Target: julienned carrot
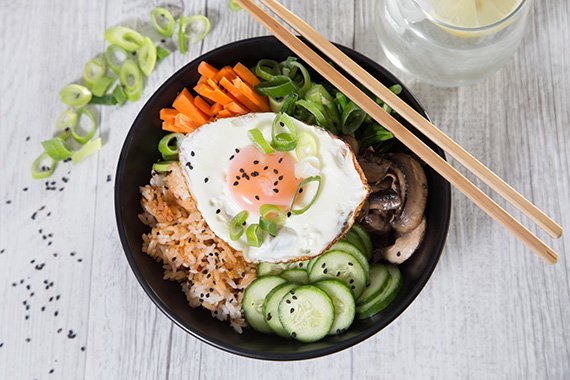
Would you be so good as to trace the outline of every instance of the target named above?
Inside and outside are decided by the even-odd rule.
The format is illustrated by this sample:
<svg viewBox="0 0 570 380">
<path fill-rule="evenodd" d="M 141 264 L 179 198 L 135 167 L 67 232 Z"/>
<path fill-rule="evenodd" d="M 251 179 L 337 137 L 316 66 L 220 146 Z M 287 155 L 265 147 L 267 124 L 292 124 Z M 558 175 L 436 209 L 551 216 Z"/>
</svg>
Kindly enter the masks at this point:
<svg viewBox="0 0 570 380">
<path fill-rule="evenodd" d="M 210 105 L 200 96 L 198 95 L 194 98 L 194 102 L 195 106 L 199 109 L 205 114 L 209 116 L 213 115 L 210 109 Z"/>
<path fill-rule="evenodd" d="M 225 109 L 223 109 L 217 114 L 217 118 L 226 118 L 234 116 L 231 112 Z"/>
<path fill-rule="evenodd" d="M 231 112 L 236 115 L 241 115 L 249 113 L 249 110 L 240 104 L 234 101 L 224 106 L 224 110 L 225 109 Z"/>
<path fill-rule="evenodd" d="M 174 124 L 174 119 L 171 121 L 163 121 L 162 124 L 162 129 L 166 131 L 173 132 L 178 132 Z"/>
<path fill-rule="evenodd" d="M 218 72 L 218 70 L 209 64 L 205 61 L 202 61 L 198 66 L 198 73 L 199 73 L 206 78 L 213 78 Z"/>
<path fill-rule="evenodd" d="M 211 113 L 214 115 L 218 114 L 222 109 L 223 111 L 223 106 L 219 103 L 214 103 L 210 108 Z"/>
<path fill-rule="evenodd" d="M 212 79 L 217 83 L 224 77 L 231 81 L 232 80 L 236 78 L 237 76 L 233 69 L 229 66 L 226 66 L 219 70 L 219 71 Z"/>
<path fill-rule="evenodd" d="M 250 86 L 252 87 L 260 83 L 259 79 L 244 65 L 239 62 L 233 67 L 233 71 L 246 83 Z"/>
<path fill-rule="evenodd" d="M 241 92 L 226 78 L 222 78 L 220 81 L 220 85 L 232 96 L 238 101 L 250 110 L 254 112 L 260 112 L 261 108 L 251 101 Z"/>
<path fill-rule="evenodd" d="M 184 114 L 197 124 L 200 125 L 205 123 L 209 121 L 209 117 L 197 108 L 194 104 L 194 99 L 188 90 L 185 87 L 183 90 L 177 97 L 173 103 L 173 107 L 180 112 Z"/>
<path fill-rule="evenodd" d="M 236 88 L 246 96 L 246 97 L 263 111 L 266 112 L 270 110 L 268 103 L 266 98 L 256 93 L 249 85 L 244 82 L 239 78 L 234 79 L 233 83 Z"/>
<path fill-rule="evenodd" d="M 169 108 L 164 108 L 160 110 L 159 116 L 162 121 L 173 121 L 175 117 L 175 116 L 180 112 L 175 109 Z"/>
<path fill-rule="evenodd" d="M 174 125 L 178 130 L 178 132 L 188 133 L 194 131 L 199 125 L 193 121 L 190 117 L 182 113 L 180 113 L 175 117 L 174 121 Z"/>
<path fill-rule="evenodd" d="M 203 83 L 194 87 L 194 90 L 203 97 L 209 100 L 214 103 L 219 103 L 223 105 L 230 103 L 233 100 L 225 94 L 218 88 L 213 88 L 207 84 Z"/>
</svg>

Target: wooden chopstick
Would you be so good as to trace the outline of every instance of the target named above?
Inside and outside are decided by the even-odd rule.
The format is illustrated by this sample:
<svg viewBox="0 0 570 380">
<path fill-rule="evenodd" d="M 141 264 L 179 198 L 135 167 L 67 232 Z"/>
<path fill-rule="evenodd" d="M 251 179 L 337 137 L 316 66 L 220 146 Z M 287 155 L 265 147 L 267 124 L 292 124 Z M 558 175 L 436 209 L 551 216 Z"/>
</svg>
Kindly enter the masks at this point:
<svg viewBox="0 0 570 380">
<path fill-rule="evenodd" d="M 558 239 L 563 233 L 562 227 L 483 164 L 452 139 L 416 111 L 360 66 L 303 20 L 276 0 L 259 0 L 303 36 L 314 46 L 325 54 L 350 75 L 381 99 L 423 134 L 449 154 L 486 184 L 533 221 L 553 237 Z"/>
<path fill-rule="evenodd" d="M 496 203 L 412 133 L 392 117 L 332 66 L 251 0 L 235 0 L 238 4 L 269 30 L 272 34 L 312 67 L 317 68 L 319 73 L 333 85 L 341 91 L 373 118 L 380 123 L 421 159 L 462 192 L 485 212 L 514 235 L 538 255 L 548 262 L 553 264 L 557 262 L 558 256 L 555 252 Z"/>
</svg>

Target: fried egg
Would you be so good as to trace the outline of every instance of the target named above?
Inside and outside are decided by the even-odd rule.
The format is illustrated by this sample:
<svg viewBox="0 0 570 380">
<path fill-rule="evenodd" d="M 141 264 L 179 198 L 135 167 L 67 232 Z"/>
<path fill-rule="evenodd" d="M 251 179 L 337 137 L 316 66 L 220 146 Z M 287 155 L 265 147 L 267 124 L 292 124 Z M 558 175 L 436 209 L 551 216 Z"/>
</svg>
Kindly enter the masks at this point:
<svg viewBox="0 0 570 380">
<path fill-rule="evenodd" d="M 317 150 L 308 156 L 298 157 L 296 151 L 263 153 L 254 145 L 248 136 L 248 131 L 258 127 L 267 141 L 271 141 L 272 124 L 277 114 L 272 113 L 255 113 L 238 117 L 221 119 L 203 126 L 187 136 L 182 143 L 179 150 L 180 161 L 192 196 L 205 221 L 215 234 L 235 249 L 241 251 L 248 262 L 287 262 L 307 259 L 319 255 L 343 235 L 353 223 L 356 215 L 368 194 L 368 186 L 353 153 L 347 144 L 323 129 L 294 120 L 298 135 L 302 133 L 308 133 L 317 144 Z M 268 235 L 259 247 L 248 246 L 245 232 L 237 241 L 230 238 L 230 220 L 243 209 L 249 213 L 244 227 L 260 222 L 259 207 L 268 204 L 279 206 L 285 212 L 290 210 L 294 198 L 297 192 L 295 203 L 306 204 L 315 197 L 314 203 L 303 213 L 298 215 L 289 213 L 284 225 L 275 237 Z M 315 182 L 299 187 L 304 178 L 320 175 L 320 189 Z"/>
</svg>

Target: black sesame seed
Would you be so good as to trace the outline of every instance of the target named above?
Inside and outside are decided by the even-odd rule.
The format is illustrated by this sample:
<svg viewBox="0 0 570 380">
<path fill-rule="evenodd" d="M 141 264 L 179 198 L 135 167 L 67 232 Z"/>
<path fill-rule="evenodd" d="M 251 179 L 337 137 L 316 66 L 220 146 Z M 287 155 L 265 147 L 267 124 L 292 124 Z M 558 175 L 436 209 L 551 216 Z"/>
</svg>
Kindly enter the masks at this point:
<svg viewBox="0 0 570 380">
<path fill-rule="evenodd" d="M 340 272 L 337 272 L 336 277 L 339 277 L 340 276 Z"/>
<path fill-rule="evenodd" d="M 326 263 L 323 263 L 321 266 L 321 268 L 325 268 L 326 267 Z"/>
<path fill-rule="evenodd" d="M 351 288 L 353 291 L 355 289 L 355 285 L 352 285 Z"/>
<path fill-rule="evenodd" d="M 277 186 L 279 182 L 277 181 L 276 181 L 272 184 L 275 186 Z"/>
<path fill-rule="evenodd" d="M 279 190 L 275 188 L 273 190 L 274 193 L 279 193 Z"/>
<path fill-rule="evenodd" d="M 239 171 L 241 173 L 245 173 L 245 170 L 242 168 L 240 168 Z"/>
<path fill-rule="evenodd" d="M 282 156 L 278 161 L 278 163 L 282 163 L 283 159 Z"/>
<path fill-rule="evenodd" d="M 204 177 L 204 181 L 206 184 L 209 180 L 209 179 L 207 176 L 205 179 Z"/>
<path fill-rule="evenodd" d="M 294 295 L 292 295 L 292 299 L 295 300 L 299 299 Z"/>
<path fill-rule="evenodd" d="M 261 198 L 257 195 L 255 195 L 255 199 L 259 201 L 260 199 Z"/>
<path fill-rule="evenodd" d="M 83 346 L 79 349 L 84 352 L 86 350 L 85 346 Z"/>
<path fill-rule="evenodd" d="M 222 211 L 219 209 L 218 209 L 216 210 L 216 214 L 218 214 Z"/>
<path fill-rule="evenodd" d="M 283 180 L 284 176 L 283 177 L 282 175 L 278 177 L 278 180 L 281 180 L 279 181 Z"/>
<path fill-rule="evenodd" d="M 258 160 L 254 160 L 253 163 L 255 165 L 259 164 L 259 161 Z"/>
<path fill-rule="evenodd" d="M 329 271 L 328 270 L 326 267 L 323 271 L 324 275 L 325 274 Z"/>
<path fill-rule="evenodd" d="M 287 217 L 290 217 L 292 215 L 291 212 L 287 212 Z"/>
<path fill-rule="evenodd" d="M 349 261 L 348 264 L 348 265 L 353 266 L 354 264 Z"/>
<path fill-rule="evenodd" d="M 239 184 L 238 180 L 237 182 L 236 180 L 233 184 L 233 186 L 238 186 Z"/>
<path fill-rule="evenodd" d="M 11 200 L 6 200 L 6 204 L 11 204 Z"/>
<path fill-rule="evenodd" d="M 298 193 L 302 193 L 303 192 L 303 188 L 299 188 L 299 189 Z"/>
<path fill-rule="evenodd" d="M 292 332 L 291 335 L 293 338 L 296 338 L 297 334 L 294 332 Z"/>
<path fill-rule="evenodd" d="M 293 313 L 294 312 L 294 308 L 290 308 L 290 313 Z"/>
<path fill-rule="evenodd" d="M 235 148 L 235 152 L 238 153 L 241 151 L 237 148 Z"/>
<path fill-rule="evenodd" d="M 277 169 L 275 169 L 273 170 L 274 174 L 278 174 L 279 173 Z"/>
<path fill-rule="evenodd" d="M 270 313 L 268 313 L 267 316 L 267 318 L 266 318 L 268 321 L 272 319 L 272 317 Z"/>
<path fill-rule="evenodd" d="M 190 151 L 192 152 L 190 153 L 193 158 L 195 156 L 195 152 L 194 151 Z"/>
<path fill-rule="evenodd" d="M 401 254 L 402 253 L 398 251 L 396 254 L 397 257 L 398 255 L 398 258 Z"/>
<path fill-rule="evenodd" d="M 207 274 L 208 272 L 207 268 L 206 270 L 205 268 L 202 272 L 203 275 Z"/>
<path fill-rule="evenodd" d="M 24 192 L 28 191 L 28 189 L 29 188 L 25 187 L 23 189 Z"/>
<path fill-rule="evenodd" d="M 229 159 L 229 160 L 233 160 L 235 156 L 233 155 L 231 155 Z"/>
<path fill-rule="evenodd" d="M 268 170 L 268 166 L 266 166 L 262 169 L 264 170 Z"/>
<path fill-rule="evenodd" d="M 350 279 L 349 283 L 352 284 L 354 283 L 354 279 Z"/>
<path fill-rule="evenodd" d="M 287 299 L 286 302 L 287 304 L 291 304 L 291 300 Z"/>
</svg>

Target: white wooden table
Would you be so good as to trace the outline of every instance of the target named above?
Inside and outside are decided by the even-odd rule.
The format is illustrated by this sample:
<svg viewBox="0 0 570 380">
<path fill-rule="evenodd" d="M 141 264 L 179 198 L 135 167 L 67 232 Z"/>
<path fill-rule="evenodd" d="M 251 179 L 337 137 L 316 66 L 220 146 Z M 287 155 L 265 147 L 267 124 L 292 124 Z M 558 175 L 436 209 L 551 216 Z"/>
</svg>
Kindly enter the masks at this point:
<svg viewBox="0 0 570 380">
<path fill-rule="evenodd" d="M 147 20 L 150 9 L 162 2 L 149 0 L 97 1 L 82 0 L 20 1 L 0 0 L 0 298 L 0 379 L 258 379 L 376 379 L 380 378 L 493 379 L 570 379 L 570 261 L 564 254 L 570 243 L 569 235 L 558 241 L 547 240 L 562 256 L 556 266 L 547 266 L 457 192 L 454 192 L 452 222 L 444 255 L 427 286 L 410 308 L 384 331 L 353 348 L 331 356 L 303 362 L 275 363 L 246 359 L 211 348 L 175 327 L 151 302 L 133 277 L 119 243 L 114 220 L 113 187 L 115 167 L 122 142 L 137 112 L 154 90 L 179 67 L 199 54 L 229 42 L 266 33 L 244 12 L 230 13 L 224 1 L 179 1 L 186 14 L 205 13 L 213 20 L 213 30 L 202 44 L 192 47 L 186 56 L 175 54 L 162 63 L 150 78 L 142 100 L 119 109 L 101 108 L 101 131 L 105 145 L 100 153 L 77 166 L 61 165 L 53 179 L 56 190 L 46 191 L 45 182 L 30 179 L 30 163 L 40 151 L 39 142 L 51 136 L 57 114 L 63 109 L 56 94 L 63 85 L 81 76 L 83 63 L 104 48 L 103 29 L 112 25 Z M 433 88 L 400 74 L 403 82 L 410 87 L 439 126 L 558 221 L 570 229 L 570 51 L 570 6 L 567 0 L 535 1 L 534 13 L 521 49 L 513 60 L 495 76 L 477 86 L 458 89 Z M 303 1 L 285 2 L 331 39 L 352 47 L 392 68 L 381 54 L 372 26 L 374 0 Z"/>
</svg>

